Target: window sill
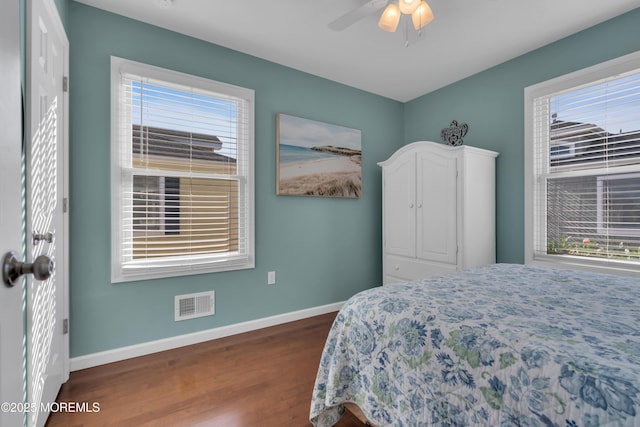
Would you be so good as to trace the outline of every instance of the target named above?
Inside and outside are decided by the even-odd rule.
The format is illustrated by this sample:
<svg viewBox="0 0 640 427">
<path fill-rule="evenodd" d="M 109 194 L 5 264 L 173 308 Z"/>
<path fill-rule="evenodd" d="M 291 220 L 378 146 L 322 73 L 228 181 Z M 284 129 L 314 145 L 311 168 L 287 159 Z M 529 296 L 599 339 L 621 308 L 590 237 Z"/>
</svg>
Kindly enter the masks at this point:
<svg viewBox="0 0 640 427">
<path fill-rule="evenodd" d="M 255 268 L 255 263 L 252 257 L 238 257 L 236 258 L 219 260 L 211 260 L 188 264 L 186 262 L 182 264 L 178 263 L 174 260 L 150 266 L 151 265 L 140 263 L 133 263 L 112 271 L 111 283 L 119 283 L 155 279 L 167 278 L 191 275 L 250 269 Z"/>
<path fill-rule="evenodd" d="M 553 268 L 568 269 L 592 272 L 594 273 L 613 274 L 627 276 L 637 276 L 640 272 L 640 265 L 633 265 L 622 262 L 618 262 L 610 260 L 599 260 L 595 258 L 587 258 L 574 256 L 560 255 L 536 255 L 532 260 L 528 260 L 525 264 Z"/>
</svg>

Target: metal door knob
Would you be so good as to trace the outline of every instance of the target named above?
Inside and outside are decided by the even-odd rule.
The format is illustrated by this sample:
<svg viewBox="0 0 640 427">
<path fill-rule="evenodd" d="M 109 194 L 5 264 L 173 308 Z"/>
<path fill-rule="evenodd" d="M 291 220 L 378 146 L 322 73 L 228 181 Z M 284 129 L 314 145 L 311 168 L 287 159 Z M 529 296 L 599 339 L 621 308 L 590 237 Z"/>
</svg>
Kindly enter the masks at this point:
<svg viewBox="0 0 640 427">
<path fill-rule="evenodd" d="M 32 274 L 36 280 L 46 280 L 53 274 L 54 266 L 54 262 L 47 255 L 41 255 L 36 258 L 33 263 L 27 263 L 19 262 L 14 251 L 5 254 L 2 267 L 2 274 L 4 283 L 9 286 L 13 286 L 19 277 L 25 274 Z"/>
</svg>

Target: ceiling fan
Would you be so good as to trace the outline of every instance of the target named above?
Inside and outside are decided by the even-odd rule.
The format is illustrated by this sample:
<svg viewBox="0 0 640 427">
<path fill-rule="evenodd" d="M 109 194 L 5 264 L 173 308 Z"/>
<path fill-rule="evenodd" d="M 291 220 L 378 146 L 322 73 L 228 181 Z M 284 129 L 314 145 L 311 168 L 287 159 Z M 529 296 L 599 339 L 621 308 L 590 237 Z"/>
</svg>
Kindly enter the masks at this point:
<svg viewBox="0 0 640 427">
<path fill-rule="evenodd" d="M 370 0 L 362 5 L 344 14 L 328 24 L 328 27 L 336 31 L 342 31 L 365 17 L 378 11 L 389 3 L 389 0 Z"/>
<path fill-rule="evenodd" d="M 369 15 L 375 13 L 386 6 L 377 25 L 382 29 L 389 32 L 395 32 L 401 17 L 403 14 L 411 16 L 415 30 L 419 30 L 433 20 L 433 14 L 429 6 L 425 0 L 389 0 L 370 0 L 362 5 L 344 14 L 328 24 L 328 27 L 336 31 L 341 31 Z"/>
</svg>

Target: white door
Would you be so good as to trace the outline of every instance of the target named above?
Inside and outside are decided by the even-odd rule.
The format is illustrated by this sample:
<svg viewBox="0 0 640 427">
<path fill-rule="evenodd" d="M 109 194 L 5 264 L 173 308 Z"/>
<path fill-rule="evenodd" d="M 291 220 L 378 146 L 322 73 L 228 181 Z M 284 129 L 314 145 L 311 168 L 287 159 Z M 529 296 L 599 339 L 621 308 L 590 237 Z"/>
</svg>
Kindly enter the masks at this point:
<svg viewBox="0 0 640 427">
<path fill-rule="evenodd" d="M 415 202 L 416 178 L 415 153 L 411 152 L 402 155 L 391 163 L 385 166 L 383 170 L 383 188 L 384 250 L 388 254 L 411 257 L 415 257 L 415 236 L 416 222 L 415 218 L 416 210 Z"/>
<path fill-rule="evenodd" d="M 17 256 L 22 260 L 21 215 L 21 123 L 20 80 L 19 2 L 11 1 L 3 4 L 0 16 L 0 177 L 0 258 L 10 251 L 15 251 Z M 22 280 L 19 280 L 12 288 L 0 282 L 0 401 L 3 407 L 0 413 L 0 427 L 23 426 L 23 415 L 21 411 L 12 411 L 6 405 L 17 405 L 23 403 L 23 349 Z"/>
<path fill-rule="evenodd" d="M 61 385 L 68 377 L 68 334 L 66 321 L 68 312 L 67 245 L 66 239 L 67 231 L 67 156 L 66 152 L 68 97 L 65 89 L 68 63 L 68 41 L 53 0 L 28 0 L 27 5 L 27 97 L 26 144 L 27 194 L 27 255 L 32 260 L 43 253 L 55 261 L 55 270 L 49 279 L 42 281 L 27 277 L 27 400 L 33 409 L 28 414 L 28 426 L 43 426 L 49 414 L 47 404 L 55 401 Z"/>
<path fill-rule="evenodd" d="M 422 259 L 452 264 L 456 264 L 457 258 L 457 158 L 450 155 L 442 155 L 434 151 L 418 153 L 417 164 L 418 185 L 417 198 L 417 256 Z"/>
</svg>

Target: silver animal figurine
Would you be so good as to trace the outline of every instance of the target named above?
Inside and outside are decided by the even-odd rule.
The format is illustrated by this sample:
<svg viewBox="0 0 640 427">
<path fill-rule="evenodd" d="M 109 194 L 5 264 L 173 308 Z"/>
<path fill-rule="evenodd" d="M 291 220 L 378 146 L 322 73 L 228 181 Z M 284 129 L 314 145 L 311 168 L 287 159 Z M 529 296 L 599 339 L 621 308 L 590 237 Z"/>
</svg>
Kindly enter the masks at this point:
<svg viewBox="0 0 640 427">
<path fill-rule="evenodd" d="M 460 146 L 463 142 L 463 138 L 466 134 L 468 130 L 468 126 L 465 122 L 459 126 L 457 121 L 453 120 L 448 128 L 441 129 L 441 134 L 442 138 L 446 141 L 448 145 L 455 146 Z"/>
</svg>

